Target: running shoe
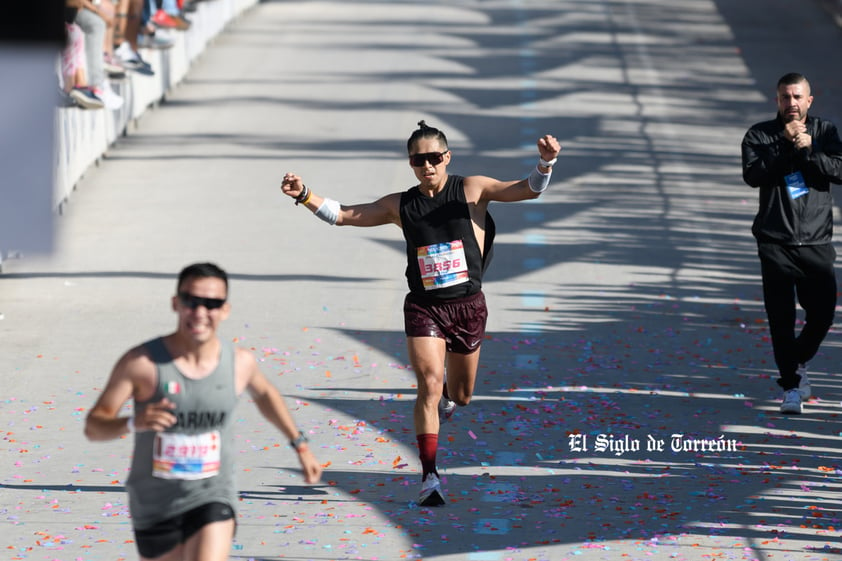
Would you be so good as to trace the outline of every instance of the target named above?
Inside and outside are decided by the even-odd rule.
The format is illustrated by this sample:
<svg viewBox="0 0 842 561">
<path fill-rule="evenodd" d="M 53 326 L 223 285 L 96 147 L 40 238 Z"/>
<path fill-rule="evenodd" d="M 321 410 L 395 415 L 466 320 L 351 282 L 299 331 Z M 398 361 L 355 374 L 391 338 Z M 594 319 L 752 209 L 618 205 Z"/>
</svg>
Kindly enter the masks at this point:
<svg viewBox="0 0 842 561">
<path fill-rule="evenodd" d="M 81 107 L 87 109 L 101 109 L 105 107 L 104 103 L 90 88 L 75 87 L 69 92 L 69 96 Z"/>
<path fill-rule="evenodd" d="M 168 13 L 162 9 L 158 9 L 151 19 L 151 22 L 160 28 L 169 29 L 187 30 L 190 26 L 190 22 L 178 15 L 173 15 Z"/>
<path fill-rule="evenodd" d="M 807 373 L 806 364 L 799 364 L 796 372 L 800 377 L 798 389 L 801 395 L 802 400 L 806 400 L 811 397 L 811 386 L 808 377 Z"/>
<path fill-rule="evenodd" d="M 802 414 L 802 402 L 800 390 L 796 388 L 784 391 L 783 399 L 780 408 L 780 412 L 784 414 Z"/>
<path fill-rule="evenodd" d="M 103 67 L 110 78 L 118 79 L 125 78 L 126 74 L 126 70 L 115 57 L 108 54 L 105 54 L 103 58 Z"/>
<path fill-rule="evenodd" d="M 140 54 L 132 49 L 128 42 L 123 42 L 114 52 L 124 67 L 142 75 L 153 76 L 154 72 L 150 64 L 141 58 Z"/>
<path fill-rule="evenodd" d="M 423 480 L 418 502 L 420 506 L 443 506 L 446 502 L 441 487 L 441 483 L 438 476 L 434 473 L 431 473 Z"/>
<path fill-rule="evenodd" d="M 92 89 L 93 93 L 103 102 L 106 109 L 111 110 L 117 110 L 123 107 L 124 101 L 122 97 L 114 91 L 109 82 L 106 81 L 98 87 Z"/>
<path fill-rule="evenodd" d="M 455 402 L 446 398 L 447 397 L 442 396 L 438 405 L 438 412 L 440 424 L 446 422 L 453 414 L 455 412 L 456 406 Z"/>
</svg>

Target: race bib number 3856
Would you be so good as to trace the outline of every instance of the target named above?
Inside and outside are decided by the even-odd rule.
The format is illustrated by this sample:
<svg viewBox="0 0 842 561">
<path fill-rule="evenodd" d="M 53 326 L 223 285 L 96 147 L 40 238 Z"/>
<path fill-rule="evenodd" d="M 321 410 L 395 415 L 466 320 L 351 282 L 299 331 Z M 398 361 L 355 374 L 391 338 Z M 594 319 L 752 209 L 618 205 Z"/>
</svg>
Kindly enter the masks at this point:
<svg viewBox="0 0 842 561">
<path fill-rule="evenodd" d="M 425 290 L 430 290 L 442 288 L 462 283 L 468 280 L 468 269 L 462 240 L 455 241 L 420 247 L 417 250 L 418 263 L 422 282 Z"/>
<path fill-rule="evenodd" d="M 175 433 L 158 433 L 155 440 L 153 455 L 153 475 L 158 478 L 189 480 L 202 479 L 218 475 L 220 467 L 220 435 L 217 430 L 205 433 L 190 435 Z"/>
</svg>

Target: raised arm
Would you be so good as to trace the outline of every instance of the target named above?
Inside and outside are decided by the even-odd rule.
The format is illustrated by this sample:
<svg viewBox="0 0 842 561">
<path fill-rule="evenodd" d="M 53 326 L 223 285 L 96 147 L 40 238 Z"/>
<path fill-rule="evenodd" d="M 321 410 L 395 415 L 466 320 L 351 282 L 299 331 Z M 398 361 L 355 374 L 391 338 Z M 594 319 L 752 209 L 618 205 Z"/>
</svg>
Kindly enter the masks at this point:
<svg viewBox="0 0 842 561">
<path fill-rule="evenodd" d="M 539 153 L 539 161 L 528 177 L 519 180 L 503 181 L 484 176 L 473 176 L 466 178 L 465 188 L 471 198 L 477 201 L 489 201 L 512 202 L 537 198 L 548 188 L 552 172 L 552 168 L 561 150 L 561 146 L 556 138 L 551 135 L 544 135 L 536 142 Z"/>
<path fill-rule="evenodd" d="M 315 483 L 320 479 L 322 468 L 316 460 L 307 443 L 307 439 L 297 427 L 279 391 L 266 378 L 260 370 L 254 357 L 248 350 L 238 348 L 236 358 L 238 380 L 242 380 L 262 415 L 285 435 L 297 453 L 306 483 Z"/>
<path fill-rule="evenodd" d="M 340 226 L 346 225 L 350 226 L 367 227 L 377 226 L 392 223 L 400 225 L 399 207 L 400 203 L 400 193 L 394 193 L 383 197 L 373 202 L 354 205 L 343 205 L 332 199 L 321 197 L 304 185 L 302 178 L 291 172 L 284 175 L 281 187 L 283 192 L 295 200 L 297 205 L 303 205 L 321 219 L 330 224 Z"/>
</svg>

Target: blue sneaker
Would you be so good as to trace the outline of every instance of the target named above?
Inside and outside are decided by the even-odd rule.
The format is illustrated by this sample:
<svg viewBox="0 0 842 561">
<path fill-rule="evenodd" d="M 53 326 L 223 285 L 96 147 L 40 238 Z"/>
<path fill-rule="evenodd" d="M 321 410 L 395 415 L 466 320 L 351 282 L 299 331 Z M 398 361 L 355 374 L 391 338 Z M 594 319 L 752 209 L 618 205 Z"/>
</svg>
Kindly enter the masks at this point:
<svg viewBox="0 0 842 561">
<path fill-rule="evenodd" d="M 88 88 L 75 87 L 69 92 L 69 96 L 81 107 L 87 109 L 101 109 L 105 107 L 104 101 L 97 96 L 93 91 Z"/>
</svg>

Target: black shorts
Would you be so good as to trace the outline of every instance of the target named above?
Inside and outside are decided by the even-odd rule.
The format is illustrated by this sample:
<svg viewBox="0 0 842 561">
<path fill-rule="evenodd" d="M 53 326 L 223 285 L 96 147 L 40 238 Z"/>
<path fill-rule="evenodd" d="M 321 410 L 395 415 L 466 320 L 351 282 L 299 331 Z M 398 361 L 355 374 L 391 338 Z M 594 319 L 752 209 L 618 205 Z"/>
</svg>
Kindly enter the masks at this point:
<svg viewBox="0 0 842 561">
<path fill-rule="evenodd" d="M 481 291 L 473 295 L 457 299 L 437 301 L 418 296 L 411 293 L 407 294 L 404 305 L 405 333 L 408 337 L 437 337 L 445 340 L 447 351 L 462 354 L 470 354 L 478 350 L 484 338 L 488 312 L 484 295 Z"/>
<path fill-rule="evenodd" d="M 134 531 L 137 548 L 141 556 L 149 558 L 158 557 L 174 549 L 180 544 L 185 542 L 203 527 L 211 523 L 224 521 L 236 518 L 234 511 L 229 504 L 215 502 L 202 505 L 184 513 L 160 522 L 149 528 Z"/>
</svg>

